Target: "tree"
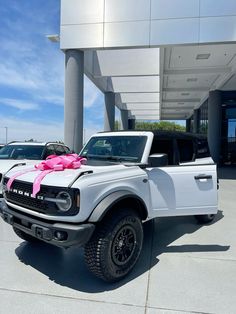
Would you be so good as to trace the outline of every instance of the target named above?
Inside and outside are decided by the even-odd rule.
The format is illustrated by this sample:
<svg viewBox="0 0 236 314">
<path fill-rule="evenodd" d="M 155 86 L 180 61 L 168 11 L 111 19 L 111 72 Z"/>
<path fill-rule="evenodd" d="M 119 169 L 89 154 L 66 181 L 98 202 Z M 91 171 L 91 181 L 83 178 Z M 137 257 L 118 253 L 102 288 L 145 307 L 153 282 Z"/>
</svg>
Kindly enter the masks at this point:
<svg viewBox="0 0 236 314">
<path fill-rule="evenodd" d="M 138 130 L 157 130 L 174 131 L 180 131 L 185 132 L 186 130 L 186 128 L 174 122 L 165 121 L 161 121 L 159 122 L 136 122 L 135 125 L 135 129 Z"/>
<path fill-rule="evenodd" d="M 121 126 L 120 127 L 120 122 L 116 120 L 115 123 L 115 130 L 118 131 L 119 130 Z"/>
</svg>

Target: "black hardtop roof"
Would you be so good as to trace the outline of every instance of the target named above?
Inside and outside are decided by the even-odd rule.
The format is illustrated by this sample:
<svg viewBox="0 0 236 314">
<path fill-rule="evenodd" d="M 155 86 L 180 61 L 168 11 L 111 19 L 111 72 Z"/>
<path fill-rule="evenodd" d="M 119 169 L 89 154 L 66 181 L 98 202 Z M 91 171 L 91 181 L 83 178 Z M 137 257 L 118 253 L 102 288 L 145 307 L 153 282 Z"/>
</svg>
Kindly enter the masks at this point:
<svg viewBox="0 0 236 314">
<path fill-rule="evenodd" d="M 205 135 L 201 134 L 191 133 L 187 132 L 175 131 L 168 131 L 160 130 L 156 130 L 154 131 L 150 131 L 154 133 L 154 137 L 162 137 L 171 138 L 188 139 L 193 139 L 191 138 L 200 139 L 207 139 L 207 137 Z"/>
<path fill-rule="evenodd" d="M 142 129 L 140 130 L 120 130 L 108 132 L 106 131 L 99 132 L 100 134 L 105 133 L 112 133 L 129 132 L 149 132 L 153 133 L 155 138 L 165 137 L 166 138 L 170 138 L 189 139 L 193 139 L 191 138 L 199 139 L 203 139 L 207 140 L 207 139 L 206 135 L 180 131 L 176 131 L 158 130 L 148 130 Z"/>
</svg>

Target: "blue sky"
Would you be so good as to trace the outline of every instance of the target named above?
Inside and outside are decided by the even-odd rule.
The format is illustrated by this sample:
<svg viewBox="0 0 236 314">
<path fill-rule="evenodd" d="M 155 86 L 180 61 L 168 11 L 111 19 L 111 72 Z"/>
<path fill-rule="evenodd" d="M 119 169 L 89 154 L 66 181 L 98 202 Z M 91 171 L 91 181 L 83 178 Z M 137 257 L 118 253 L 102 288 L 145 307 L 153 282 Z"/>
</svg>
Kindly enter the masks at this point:
<svg viewBox="0 0 236 314">
<path fill-rule="evenodd" d="M 8 140 L 25 140 L 31 138 L 38 140 L 63 140 L 64 72 L 64 54 L 60 51 L 59 44 L 53 44 L 46 37 L 47 34 L 59 34 L 60 16 L 60 0 L 0 0 L 0 7 L 0 118 L 0 143 L 5 142 L 5 126 L 8 126 Z M 85 77 L 85 92 L 84 99 L 85 103 L 84 126 L 86 130 L 86 138 L 103 127 L 103 96 L 99 90 Z"/>
</svg>

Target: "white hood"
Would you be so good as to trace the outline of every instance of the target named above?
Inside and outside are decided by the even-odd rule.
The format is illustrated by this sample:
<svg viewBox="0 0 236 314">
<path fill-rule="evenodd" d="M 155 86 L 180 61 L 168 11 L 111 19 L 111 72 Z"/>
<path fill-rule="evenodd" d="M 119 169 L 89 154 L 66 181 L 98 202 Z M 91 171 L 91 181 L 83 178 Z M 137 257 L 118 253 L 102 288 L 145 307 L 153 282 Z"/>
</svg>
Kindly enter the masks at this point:
<svg viewBox="0 0 236 314">
<path fill-rule="evenodd" d="M 119 165 L 105 166 L 96 166 L 82 165 L 80 168 L 76 169 L 66 169 L 62 171 L 53 171 L 53 172 L 46 175 L 43 179 L 41 183 L 42 184 L 52 186 L 58 186 L 65 187 L 71 184 L 71 183 L 78 178 L 81 173 L 91 171 L 94 173 L 108 172 L 120 170 L 125 168 L 125 166 L 120 164 Z M 17 178 L 16 179 L 33 183 L 36 177 L 41 171 L 31 171 L 33 172 L 28 172 L 24 174 L 23 174 Z M 31 166 L 29 167 L 18 167 L 11 170 L 7 175 L 7 177 L 12 177 L 15 173 L 23 171 L 27 171 L 29 169 L 35 169 Z"/>
<path fill-rule="evenodd" d="M 32 165 L 36 164 L 40 162 L 40 160 L 25 160 L 27 159 L 21 160 L 4 159 L 0 159 L 0 174 L 4 174 L 12 167 L 17 164 L 21 164 L 24 163 L 28 165 Z"/>
</svg>

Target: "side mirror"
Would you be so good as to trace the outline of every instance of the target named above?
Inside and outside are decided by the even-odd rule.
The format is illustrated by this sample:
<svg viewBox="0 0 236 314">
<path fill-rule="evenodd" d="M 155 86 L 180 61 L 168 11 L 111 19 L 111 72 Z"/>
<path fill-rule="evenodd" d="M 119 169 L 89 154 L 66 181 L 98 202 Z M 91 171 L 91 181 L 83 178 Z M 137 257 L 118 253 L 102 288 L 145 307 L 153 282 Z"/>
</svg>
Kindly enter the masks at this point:
<svg viewBox="0 0 236 314">
<path fill-rule="evenodd" d="M 153 154 L 149 156 L 148 161 L 148 166 L 153 167 L 163 167 L 168 165 L 168 158 L 167 154 Z"/>
</svg>

